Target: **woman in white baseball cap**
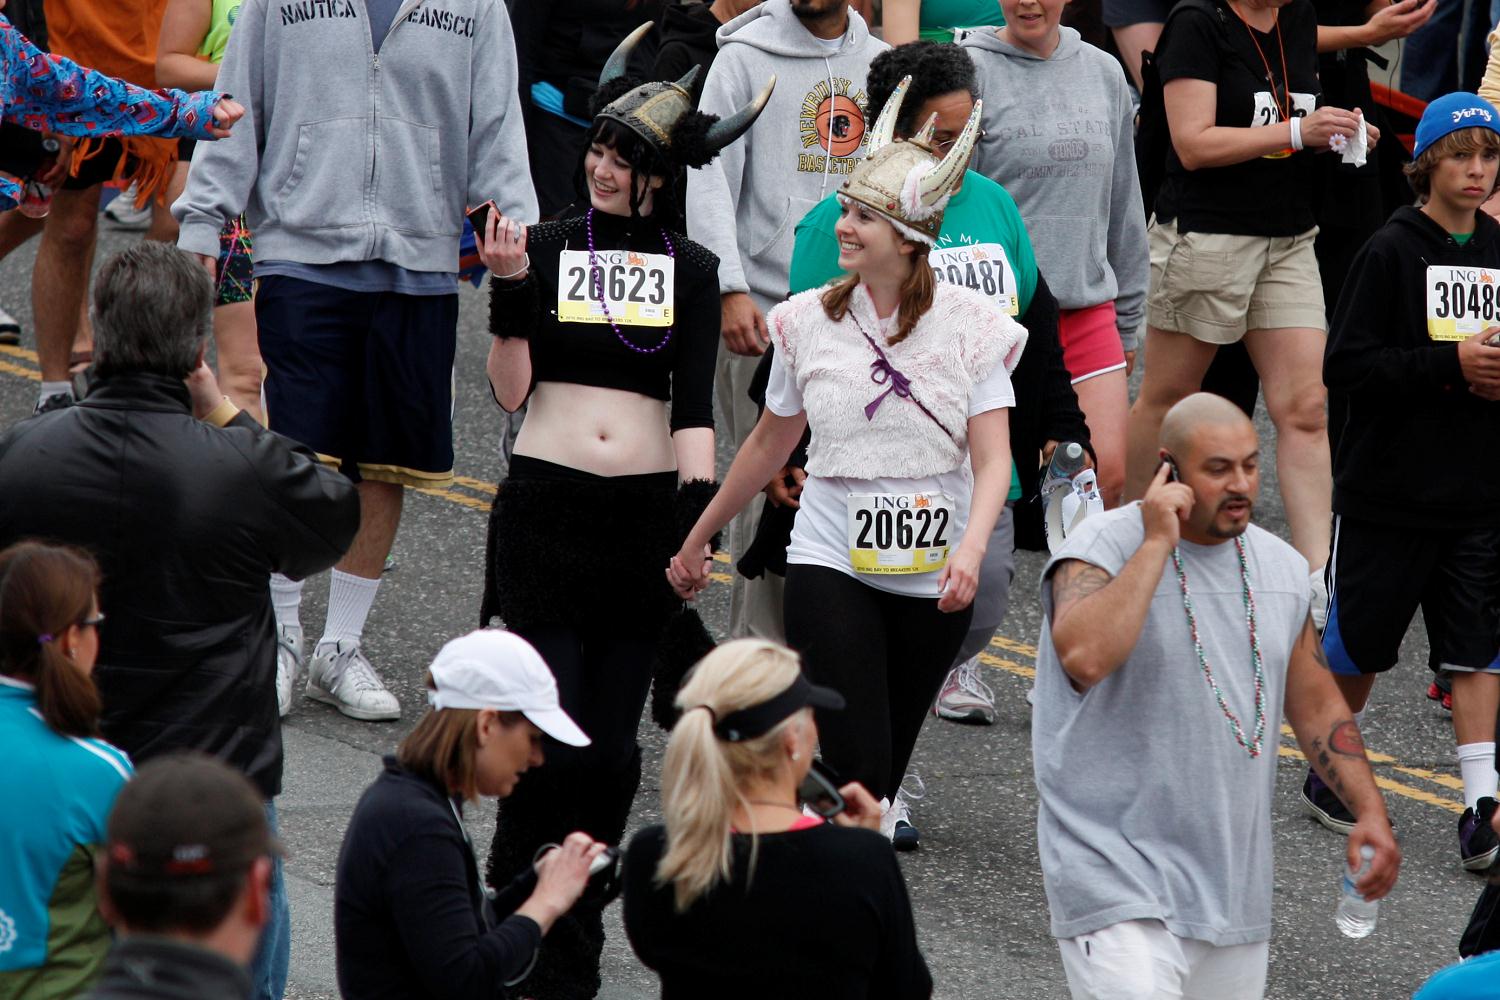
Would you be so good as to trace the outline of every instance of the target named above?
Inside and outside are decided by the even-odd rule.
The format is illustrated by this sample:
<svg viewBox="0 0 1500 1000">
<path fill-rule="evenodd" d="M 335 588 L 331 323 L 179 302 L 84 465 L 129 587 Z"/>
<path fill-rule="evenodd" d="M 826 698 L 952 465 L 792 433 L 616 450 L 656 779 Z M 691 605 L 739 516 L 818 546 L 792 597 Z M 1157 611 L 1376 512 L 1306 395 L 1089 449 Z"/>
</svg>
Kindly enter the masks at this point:
<svg viewBox="0 0 1500 1000">
<path fill-rule="evenodd" d="M 588 746 L 589 738 L 560 707 L 555 679 L 538 652 L 519 635 L 496 630 L 479 630 L 446 643 L 428 671 L 429 709 L 359 801 L 346 832 L 336 874 L 334 915 L 338 980 L 344 998 L 441 996 L 455 998 L 505 996 L 502 985 L 517 981 L 531 968 L 543 936 L 575 903 L 587 885 L 589 866 L 606 847 L 582 833 L 573 833 L 498 893 L 484 887 L 463 819 L 463 804 L 480 796 L 508 796 L 522 773 L 543 762 L 542 734 L 570 746 Z"/>
</svg>

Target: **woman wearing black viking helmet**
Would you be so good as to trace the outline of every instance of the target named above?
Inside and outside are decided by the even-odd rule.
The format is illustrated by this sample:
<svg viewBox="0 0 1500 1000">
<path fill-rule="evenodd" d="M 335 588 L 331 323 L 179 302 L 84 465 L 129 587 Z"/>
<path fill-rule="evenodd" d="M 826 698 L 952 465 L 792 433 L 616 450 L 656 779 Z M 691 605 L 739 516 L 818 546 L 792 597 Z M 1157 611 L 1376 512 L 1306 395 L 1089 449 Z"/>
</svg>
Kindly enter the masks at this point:
<svg viewBox="0 0 1500 1000">
<path fill-rule="evenodd" d="M 787 557 L 785 602 L 787 642 L 802 655 L 808 678 L 839 691 L 848 700 L 848 712 L 818 719 L 824 758 L 841 774 L 891 802 L 884 821 L 894 840 L 914 840 L 898 790 L 922 723 L 968 629 L 979 566 L 1010 486 L 1008 408 L 1015 404 L 1009 374 L 1021 354 L 1026 334 L 993 300 L 961 285 L 935 282 L 926 257 L 941 229 L 945 206 L 964 169 L 978 132 L 979 102 L 944 159 L 933 150 L 933 118 L 910 141 L 890 142 L 908 82 L 904 80 L 886 103 L 871 135 L 871 151 L 840 188 L 839 265 L 849 276 L 831 285 L 797 294 L 768 314 L 767 325 L 776 348 L 763 416 L 737 455 L 722 487 L 667 568 L 667 577 L 682 596 L 694 594 L 708 583 L 702 545 L 782 466 L 806 427 L 813 428 L 803 491 Z"/>
<path fill-rule="evenodd" d="M 659 570 L 715 491 L 711 397 L 720 315 L 716 257 L 681 233 L 673 181 L 685 167 L 702 165 L 751 126 L 770 94 L 771 84 L 750 106 L 723 120 L 693 111 L 688 94 L 696 69 L 677 83 L 627 81 L 622 76 L 627 55 L 648 24 L 625 39 L 604 68 L 580 174 L 580 203 L 560 220 L 527 227 L 493 212 L 479 234 L 481 260 L 492 272 L 488 373 L 496 399 L 507 412 L 528 404 L 507 477 L 501 482 L 490 523 L 483 621 L 494 615 L 537 647 L 557 677 L 563 708 L 592 734 L 593 744 L 584 750 L 548 743 L 545 766 L 531 771 L 500 809 L 489 868 L 503 876 L 526 863 L 538 847 L 580 829 L 609 844 L 620 841 L 641 774 L 637 727 L 651 681 L 653 659 L 668 624 L 683 608 Z M 554 929 L 521 993 L 538 998 L 594 996 L 603 931 L 599 910 L 576 910 Z"/>
</svg>

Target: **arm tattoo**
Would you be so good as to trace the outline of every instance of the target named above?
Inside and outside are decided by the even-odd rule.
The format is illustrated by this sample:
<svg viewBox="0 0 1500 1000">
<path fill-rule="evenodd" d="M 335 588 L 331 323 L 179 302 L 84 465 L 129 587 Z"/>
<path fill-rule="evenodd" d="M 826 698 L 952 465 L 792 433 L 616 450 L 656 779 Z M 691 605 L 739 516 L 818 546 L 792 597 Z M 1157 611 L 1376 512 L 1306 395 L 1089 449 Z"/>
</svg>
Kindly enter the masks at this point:
<svg viewBox="0 0 1500 1000">
<path fill-rule="evenodd" d="M 1347 756 L 1361 758 L 1365 757 L 1365 745 L 1356 722 L 1351 718 L 1336 723 L 1331 729 L 1328 742 L 1329 748 L 1335 752 Z"/>
<path fill-rule="evenodd" d="M 1112 577 L 1100 567 L 1075 559 L 1068 559 L 1059 563 L 1053 572 L 1050 580 L 1052 601 L 1051 619 L 1055 624 L 1078 602 L 1102 589 L 1112 581 Z"/>
<path fill-rule="evenodd" d="M 1311 648 L 1314 659 L 1322 668 L 1331 672 L 1332 668 L 1326 654 L 1323 649 L 1321 641 L 1309 617 L 1305 625 L 1304 635 Z"/>
</svg>

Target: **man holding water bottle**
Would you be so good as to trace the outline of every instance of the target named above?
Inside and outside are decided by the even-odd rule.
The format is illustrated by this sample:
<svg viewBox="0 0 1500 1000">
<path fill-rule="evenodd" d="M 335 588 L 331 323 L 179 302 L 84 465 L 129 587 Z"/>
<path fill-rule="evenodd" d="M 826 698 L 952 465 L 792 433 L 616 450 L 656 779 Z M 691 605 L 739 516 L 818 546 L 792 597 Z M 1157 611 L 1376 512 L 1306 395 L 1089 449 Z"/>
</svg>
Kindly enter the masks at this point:
<svg viewBox="0 0 1500 1000">
<path fill-rule="evenodd" d="M 1169 996 L 1240 1000 L 1264 995 L 1271 928 L 1272 870 L 1271 808 L 1283 711 L 1310 763 L 1356 812 L 1345 863 L 1358 869 L 1363 846 L 1374 852 L 1354 888 L 1370 902 L 1385 896 L 1395 882 L 1401 856 L 1352 715 L 1340 698 L 1309 617 L 1306 562 L 1293 548 L 1250 522 L 1259 481 L 1259 445 L 1254 427 L 1233 404 L 1201 392 L 1174 405 L 1161 426 L 1161 464 L 1142 502 L 1089 517 L 1071 534 L 1043 571 L 1043 612 L 1031 740 L 1039 796 L 1038 843 L 1052 920 L 1073 998 Z"/>
</svg>

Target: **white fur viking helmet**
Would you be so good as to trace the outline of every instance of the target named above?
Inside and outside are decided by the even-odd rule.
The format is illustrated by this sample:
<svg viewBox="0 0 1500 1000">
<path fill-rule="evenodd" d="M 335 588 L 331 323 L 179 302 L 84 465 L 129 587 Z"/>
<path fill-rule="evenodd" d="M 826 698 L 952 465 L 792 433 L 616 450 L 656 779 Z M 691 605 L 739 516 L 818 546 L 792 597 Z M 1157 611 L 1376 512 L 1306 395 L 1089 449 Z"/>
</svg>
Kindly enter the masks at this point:
<svg viewBox="0 0 1500 1000">
<path fill-rule="evenodd" d="M 892 141 L 901 105 L 912 81 L 909 75 L 897 85 L 878 117 L 871 134 L 869 155 L 856 166 L 839 190 L 840 200 L 853 199 L 886 217 L 905 238 L 933 246 L 941 228 L 944 209 L 966 166 L 979 132 L 982 102 L 976 101 L 970 117 L 945 157 L 940 157 L 931 143 L 937 117 L 933 115 L 916 135 L 907 140 Z"/>
</svg>

